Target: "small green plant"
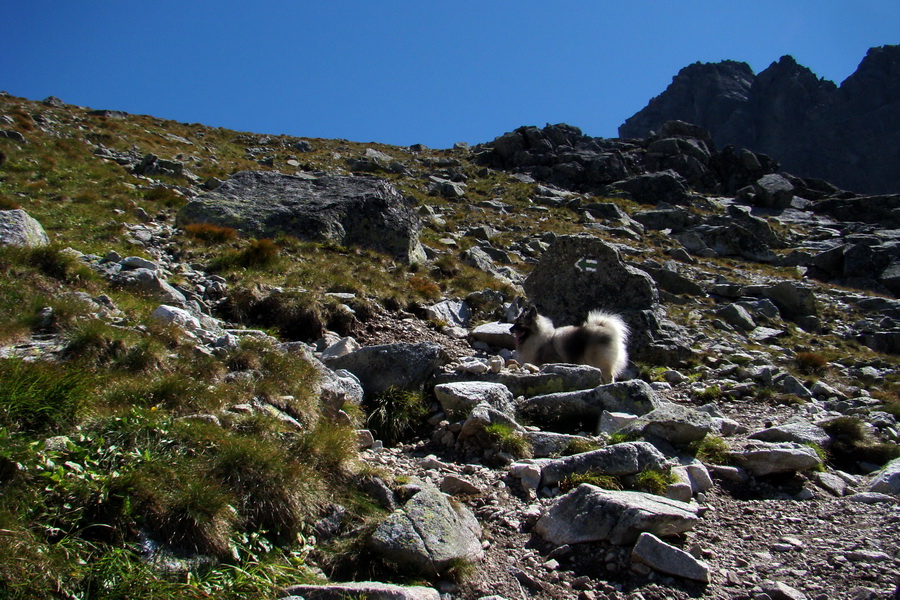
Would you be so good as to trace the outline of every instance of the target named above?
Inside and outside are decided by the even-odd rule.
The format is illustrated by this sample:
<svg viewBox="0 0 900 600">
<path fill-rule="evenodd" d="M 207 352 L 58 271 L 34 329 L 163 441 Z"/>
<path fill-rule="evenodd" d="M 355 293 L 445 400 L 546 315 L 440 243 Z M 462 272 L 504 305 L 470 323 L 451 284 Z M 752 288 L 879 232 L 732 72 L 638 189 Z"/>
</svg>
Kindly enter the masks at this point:
<svg viewBox="0 0 900 600">
<path fill-rule="evenodd" d="M 720 437 L 707 434 L 703 439 L 689 443 L 689 450 L 696 458 L 702 462 L 717 465 L 726 465 L 730 463 L 730 450 L 728 444 Z"/>
<path fill-rule="evenodd" d="M 624 432 L 618 431 L 620 432 L 615 432 L 609 435 L 608 441 L 608 445 L 613 445 L 627 442 L 631 442 L 640 440 L 642 436 L 641 432 L 635 431 Z"/>
<path fill-rule="evenodd" d="M 602 446 L 594 441 L 583 438 L 574 438 L 570 440 L 561 454 L 563 456 L 568 456 L 580 454 L 592 451 L 600 448 Z"/>
<path fill-rule="evenodd" d="M 501 423 L 491 423 L 485 427 L 485 433 L 489 436 L 500 451 L 511 455 L 516 458 L 526 458 L 531 456 L 532 451 L 528 440 L 518 432 L 517 432 L 513 426 Z"/>
<path fill-rule="evenodd" d="M 697 399 L 699 402 L 706 403 L 713 402 L 722 398 L 723 394 L 721 388 L 717 385 L 713 385 L 705 388 L 697 394 Z"/>
<path fill-rule="evenodd" d="M 569 475 L 560 482 L 559 486 L 561 491 L 566 492 L 571 490 L 585 483 L 604 489 L 617 491 L 623 489 L 623 485 L 620 479 L 615 476 L 600 473 L 593 471 L 589 471 L 584 473 L 574 473 Z"/>
<path fill-rule="evenodd" d="M 676 480 L 669 470 L 646 469 L 637 474 L 635 478 L 637 489 L 655 495 L 663 495 L 667 487 Z"/>
<path fill-rule="evenodd" d="M 375 436 L 389 446 L 395 445 L 415 429 L 428 412 L 421 393 L 391 387 L 371 399 L 368 403 L 368 412 L 367 423 Z"/>
<path fill-rule="evenodd" d="M 462 582 L 467 580 L 477 573 L 478 569 L 477 564 L 464 558 L 456 558 L 451 560 L 449 565 L 444 572 L 444 576 L 455 582 Z"/>
</svg>

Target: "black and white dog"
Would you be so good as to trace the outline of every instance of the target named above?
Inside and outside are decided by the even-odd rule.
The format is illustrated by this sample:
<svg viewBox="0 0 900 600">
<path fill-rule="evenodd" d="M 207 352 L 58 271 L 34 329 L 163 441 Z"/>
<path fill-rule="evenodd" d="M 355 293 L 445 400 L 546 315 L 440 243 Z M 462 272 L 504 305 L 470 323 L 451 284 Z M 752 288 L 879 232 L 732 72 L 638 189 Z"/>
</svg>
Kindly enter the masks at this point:
<svg viewBox="0 0 900 600">
<path fill-rule="evenodd" d="M 591 311 L 583 325 L 556 328 L 549 318 L 539 315 L 534 305 L 523 309 L 514 322 L 510 330 L 515 337 L 517 354 L 523 362 L 539 365 L 550 363 L 569 363 L 590 365 L 601 369 L 605 383 L 612 383 L 626 368 L 628 360 L 626 345 L 630 329 L 618 315 L 599 310 Z"/>
</svg>

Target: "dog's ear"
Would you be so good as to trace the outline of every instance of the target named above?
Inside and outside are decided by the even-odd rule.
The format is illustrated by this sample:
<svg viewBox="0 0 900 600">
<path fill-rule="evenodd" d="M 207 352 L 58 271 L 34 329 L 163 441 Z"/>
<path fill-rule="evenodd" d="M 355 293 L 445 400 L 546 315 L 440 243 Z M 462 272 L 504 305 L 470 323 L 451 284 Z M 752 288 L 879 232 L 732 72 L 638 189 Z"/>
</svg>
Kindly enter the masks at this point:
<svg viewBox="0 0 900 600">
<path fill-rule="evenodd" d="M 534 305 L 529 303 L 523 310 L 524 314 L 527 319 L 532 320 L 536 319 L 538 315 L 538 311 Z"/>
</svg>

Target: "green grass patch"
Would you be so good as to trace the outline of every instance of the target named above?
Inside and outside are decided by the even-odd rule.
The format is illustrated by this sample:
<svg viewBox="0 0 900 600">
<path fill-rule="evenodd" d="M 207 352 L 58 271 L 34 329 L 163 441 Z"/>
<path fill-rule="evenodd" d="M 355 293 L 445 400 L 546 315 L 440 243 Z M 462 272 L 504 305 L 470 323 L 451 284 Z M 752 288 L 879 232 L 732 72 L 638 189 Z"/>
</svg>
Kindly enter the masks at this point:
<svg viewBox="0 0 900 600">
<path fill-rule="evenodd" d="M 93 398 L 95 381 L 89 375 L 50 363 L 30 362 L 18 359 L 0 360 L 0 425 L 14 431 L 39 432 L 54 432 L 63 430 L 76 424 L 82 412 L 90 403 Z"/>
<path fill-rule="evenodd" d="M 382 440 L 387 446 L 392 446 L 404 440 L 420 426 L 424 418 L 428 413 L 428 408 L 421 393 L 392 387 L 376 395 L 365 403 L 367 414 L 367 424 L 376 438 Z"/>
<path fill-rule="evenodd" d="M 485 432 L 492 440 L 499 451 L 509 454 L 515 458 L 529 458 L 532 454 L 532 449 L 527 439 L 511 425 L 500 423 L 491 423 L 485 427 Z"/>
</svg>

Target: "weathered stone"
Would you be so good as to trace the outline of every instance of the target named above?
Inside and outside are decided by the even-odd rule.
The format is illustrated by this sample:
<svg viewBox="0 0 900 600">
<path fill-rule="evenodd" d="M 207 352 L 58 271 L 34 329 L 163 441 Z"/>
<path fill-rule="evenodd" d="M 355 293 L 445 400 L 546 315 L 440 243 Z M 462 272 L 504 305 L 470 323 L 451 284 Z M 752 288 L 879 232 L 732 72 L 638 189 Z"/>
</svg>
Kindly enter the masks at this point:
<svg viewBox="0 0 900 600">
<path fill-rule="evenodd" d="M 716 311 L 717 316 L 727 323 L 739 329 L 746 331 L 751 331 L 756 328 L 756 324 L 747 309 L 738 304 L 729 304 Z"/>
<path fill-rule="evenodd" d="M 546 486 L 555 485 L 570 475 L 590 472 L 613 476 L 632 475 L 648 469 L 662 469 L 667 463 L 665 456 L 651 444 L 644 442 L 624 442 L 595 450 L 561 458 L 535 462 L 541 467 L 542 484 Z"/>
<path fill-rule="evenodd" d="M 891 461 L 882 469 L 878 472 L 869 487 L 869 491 L 877 493 L 891 494 L 900 496 L 900 458 Z"/>
<path fill-rule="evenodd" d="M 529 298 L 542 314 L 552 319 L 557 325 L 580 324 L 591 310 L 600 308 L 615 311 L 651 309 L 659 302 L 658 293 L 651 277 L 645 272 L 626 265 L 615 247 L 595 237 L 594 236 L 562 236 L 557 238 L 525 281 L 524 288 Z"/>
<path fill-rule="evenodd" d="M 631 553 L 632 560 L 645 564 L 657 571 L 668 574 L 705 583 L 710 583 L 710 568 L 705 562 L 697 559 L 687 552 L 666 543 L 651 533 L 644 532 L 640 536 Z"/>
<path fill-rule="evenodd" d="M 643 415 L 661 406 L 662 402 L 646 382 L 635 379 L 603 385 L 591 389 L 569 392 L 554 393 L 531 397 L 520 403 L 518 407 L 519 411 L 535 423 L 550 424 L 587 424 L 589 429 L 594 429 L 604 411 Z"/>
<path fill-rule="evenodd" d="M 416 391 L 422 389 L 424 384 L 439 367 L 447 363 L 449 359 L 445 351 L 437 344 L 424 342 L 415 344 L 400 343 L 367 347 L 326 362 L 331 369 L 345 369 L 358 378 L 367 396 L 373 396 L 393 388 Z"/>
<path fill-rule="evenodd" d="M 49 244 L 49 238 L 40 223 L 23 210 L 19 209 L 0 210 L 0 246 L 5 245 L 32 247 L 44 246 Z"/>
<path fill-rule="evenodd" d="M 512 417 L 515 413 L 514 399 L 512 394 L 507 387 L 499 383 L 469 381 L 463 382 L 441 384 L 434 386 L 434 393 L 436 398 L 441 404 L 443 411 L 448 414 L 451 418 L 465 416 L 479 403 L 485 402 L 494 408 Z"/>
<path fill-rule="evenodd" d="M 425 258 L 418 236 L 421 226 L 418 216 L 399 191 L 389 182 L 377 178 L 329 176 L 313 179 L 262 171 L 238 172 L 216 189 L 200 195 L 180 210 L 177 216 L 177 225 L 184 226 L 191 223 L 204 222 L 233 228 L 257 238 L 273 238 L 283 234 L 314 241 L 330 241 L 344 245 L 357 245 L 385 252 L 408 262 L 422 262 Z"/>
<path fill-rule="evenodd" d="M 476 326 L 471 333 L 473 339 L 483 342 L 496 347 L 512 349 L 515 347 L 515 342 L 514 337 L 510 331 L 511 323 L 488 323 Z"/>
<path fill-rule="evenodd" d="M 428 318 L 452 326 L 467 327 L 472 317 L 472 308 L 466 303 L 461 301 L 445 300 L 427 308 L 426 311 Z"/>
<path fill-rule="evenodd" d="M 382 522 L 372 534 L 369 543 L 372 548 L 386 559 L 417 568 L 422 574 L 432 576 L 440 575 L 459 560 L 476 561 L 484 557 L 480 541 L 481 529 L 474 515 L 463 505 L 453 501 L 445 494 L 435 489 L 426 489 L 413 496 L 401 510 L 395 512 Z"/>
<path fill-rule="evenodd" d="M 732 453 L 733 458 L 737 460 L 744 468 L 759 476 L 797 471 L 804 471 L 820 467 L 822 463 L 821 459 L 813 448 L 800 444 L 789 442 L 774 443 L 755 441 L 750 443 L 743 449 Z"/>
<path fill-rule="evenodd" d="M 747 438 L 770 442 L 793 442 L 801 444 L 807 444 L 812 443 L 824 448 L 830 444 L 831 440 L 828 434 L 821 427 L 807 422 L 799 421 L 776 426 L 752 433 Z"/>
<path fill-rule="evenodd" d="M 661 439 L 676 444 L 683 444 L 702 439 L 708 434 L 713 433 L 715 429 L 711 416 L 707 413 L 672 403 L 665 403 L 643 415 L 623 428 L 621 432 L 627 434 L 632 432 Z"/>
<path fill-rule="evenodd" d="M 466 381 L 477 381 L 497 383 L 506 386 L 516 397 L 523 396 L 527 397 L 551 392 L 592 389 L 602 383 L 602 372 L 597 368 L 585 365 L 550 364 L 542 366 L 540 371 L 535 373 L 502 371 L 498 373 L 491 372 L 487 364 L 478 374 L 466 373 L 438 373 L 433 381 L 437 384 Z"/>
<path fill-rule="evenodd" d="M 662 537 L 680 534 L 692 529 L 698 519 L 695 506 L 682 502 L 639 492 L 605 490 L 588 484 L 582 484 L 558 500 L 536 523 L 535 532 L 549 542 L 558 546 L 585 542 L 606 541 L 619 545 L 634 543 L 642 533 L 649 532 Z"/>
<path fill-rule="evenodd" d="M 290 586 L 284 589 L 284 594 L 291 598 L 302 598 L 306 600 L 345 600 L 349 598 L 365 598 L 369 600 L 440 600 L 440 594 L 436 589 L 420 586 L 404 586 L 375 582 L 353 582 L 351 583 L 336 583 L 324 585 L 310 585 L 306 584 Z"/>
</svg>

